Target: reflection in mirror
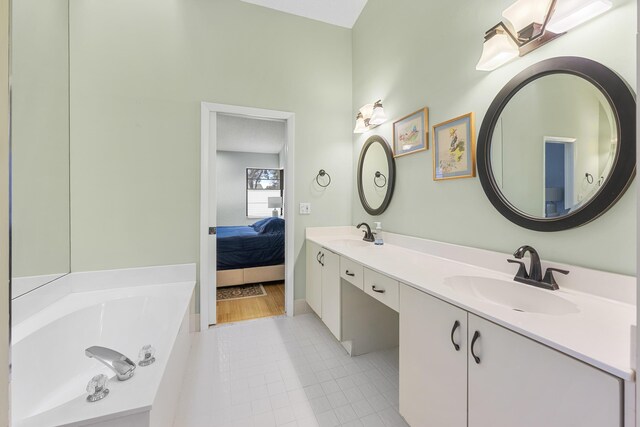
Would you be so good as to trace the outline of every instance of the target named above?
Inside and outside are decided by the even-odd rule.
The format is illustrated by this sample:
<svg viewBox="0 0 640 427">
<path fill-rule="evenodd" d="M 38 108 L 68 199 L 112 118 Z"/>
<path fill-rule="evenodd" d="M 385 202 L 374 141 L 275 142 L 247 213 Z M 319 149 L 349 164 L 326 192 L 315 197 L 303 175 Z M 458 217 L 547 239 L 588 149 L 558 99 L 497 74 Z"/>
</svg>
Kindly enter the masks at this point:
<svg viewBox="0 0 640 427">
<path fill-rule="evenodd" d="M 568 215 L 585 205 L 596 196 L 609 176 L 615 161 L 618 137 L 615 116 L 610 104 L 601 91 L 589 81 L 572 74 L 550 74 L 534 80 L 522 88 L 509 100 L 499 117 L 493 135 L 490 148 L 491 168 L 498 188 L 513 207 L 528 216 L 536 218 L 556 218 Z"/>
<path fill-rule="evenodd" d="M 11 127 L 12 149 L 11 157 L 12 171 L 11 222 L 12 244 L 12 297 L 18 296 L 68 273 L 70 269 L 69 178 L 69 107 L 68 0 L 19 0 L 12 3 L 12 108 Z"/>
<path fill-rule="evenodd" d="M 364 194 L 368 204 L 373 209 L 379 209 L 384 201 L 387 192 L 386 177 L 388 174 L 388 169 L 387 160 L 383 146 L 379 143 L 375 143 L 370 146 L 367 152 L 363 165 L 362 174 Z"/>
<path fill-rule="evenodd" d="M 387 142 L 381 136 L 372 136 L 365 143 L 361 151 L 358 169 L 358 189 L 361 202 L 366 211 L 372 215 L 379 215 L 386 209 L 391 199 L 393 193 L 395 176 L 394 161 L 391 151 Z"/>
</svg>

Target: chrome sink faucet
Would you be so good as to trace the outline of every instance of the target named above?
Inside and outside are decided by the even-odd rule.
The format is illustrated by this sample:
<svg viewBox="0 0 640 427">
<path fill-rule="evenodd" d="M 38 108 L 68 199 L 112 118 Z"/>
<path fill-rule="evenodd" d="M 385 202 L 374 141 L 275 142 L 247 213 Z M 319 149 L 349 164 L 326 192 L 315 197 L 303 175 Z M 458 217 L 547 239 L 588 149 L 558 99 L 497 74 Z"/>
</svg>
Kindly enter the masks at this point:
<svg viewBox="0 0 640 427">
<path fill-rule="evenodd" d="M 359 224 L 358 223 L 357 227 L 359 230 L 362 226 L 366 226 L 366 230 L 364 230 L 364 235 L 363 240 L 367 242 L 374 242 L 375 238 L 372 232 L 370 227 L 367 223 L 363 222 Z"/>
<path fill-rule="evenodd" d="M 542 275 L 542 269 L 539 254 L 534 248 L 528 245 L 524 245 L 517 249 L 513 255 L 517 260 L 507 259 L 508 263 L 515 263 L 520 265 L 519 269 L 514 278 L 515 281 L 550 290 L 560 289 L 553 276 L 553 271 L 563 274 L 569 274 L 569 271 L 555 268 L 547 268 L 544 277 Z M 522 259 L 528 251 L 530 255 L 530 262 L 529 271 L 527 272 L 524 262 L 518 260 Z"/>
<path fill-rule="evenodd" d="M 115 373 L 118 380 L 125 381 L 133 376 L 136 364 L 124 355 L 114 350 L 105 347 L 97 346 L 93 346 L 85 349 L 85 355 L 90 358 L 94 358 L 108 367 Z"/>
</svg>

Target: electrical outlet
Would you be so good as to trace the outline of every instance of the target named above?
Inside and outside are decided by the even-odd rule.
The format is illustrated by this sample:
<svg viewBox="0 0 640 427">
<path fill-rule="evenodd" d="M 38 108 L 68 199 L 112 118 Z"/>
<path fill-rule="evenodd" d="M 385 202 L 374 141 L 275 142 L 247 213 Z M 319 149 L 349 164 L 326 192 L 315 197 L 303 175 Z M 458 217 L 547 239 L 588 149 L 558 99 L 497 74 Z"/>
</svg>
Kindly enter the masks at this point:
<svg viewBox="0 0 640 427">
<path fill-rule="evenodd" d="M 302 215 L 310 215 L 311 213 L 311 204 L 309 203 L 300 203 L 299 206 L 299 214 Z"/>
</svg>

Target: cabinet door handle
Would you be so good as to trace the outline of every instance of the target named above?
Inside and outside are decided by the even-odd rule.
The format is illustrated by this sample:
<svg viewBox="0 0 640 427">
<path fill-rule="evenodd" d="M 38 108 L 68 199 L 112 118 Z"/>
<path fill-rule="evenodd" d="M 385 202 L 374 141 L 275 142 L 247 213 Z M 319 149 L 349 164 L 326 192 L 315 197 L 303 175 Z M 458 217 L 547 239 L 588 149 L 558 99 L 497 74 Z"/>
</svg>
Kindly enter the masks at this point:
<svg viewBox="0 0 640 427">
<path fill-rule="evenodd" d="M 345 274 L 348 276 L 353 277 L 355 276 L 355 273 L 352 273 L 348 271 L 350 270 L 346 270 Z"/>
<path fill-rule="evenodd" d="M 322 253 L 320 258 L 320 262 L 323 267 L 325 265 L 323 261 L 324 259 L 325 254 L 323 253 Z"/>
<path fill-rule="evenodd" d="M 474 348 L 476 341 L 480 338 L 480 334 L 479 331 L 475 331 L 475 332 L 472 339 L 471 348 L 471 352 L 476 364 L 480 364 L 480 359 L 475 353 L 475 348 Z"/>
<path fill-rule="evenodd" d="M 456 351 L 459 351 L 460 349 L 460 345 L 455 342 L 454 339 L 454 334 L 456 330 L 460 327 L 460 322 L 457 320 L 456 320 L 451 331 L 451 341 Z"/>
<path fill-rule="evenodd" d="M 372 290 L 377 293 L 385 293 L 385 290 L 383 289 L 376 289 L 376 285 L 372 285 Z"/>
<path fill-rule="evenodd" d="M 321 252 L 320 250 L 317 254 L 316 258 L 318 263 L 320 263 L 320 258 Z"/>
</svg>

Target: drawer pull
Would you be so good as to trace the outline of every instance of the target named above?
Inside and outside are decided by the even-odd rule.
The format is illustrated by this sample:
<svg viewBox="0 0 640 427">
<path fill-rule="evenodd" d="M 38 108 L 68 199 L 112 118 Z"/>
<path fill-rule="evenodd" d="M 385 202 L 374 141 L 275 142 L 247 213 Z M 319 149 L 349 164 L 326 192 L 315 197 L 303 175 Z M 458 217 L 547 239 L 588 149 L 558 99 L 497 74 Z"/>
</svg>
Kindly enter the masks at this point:
<svg viewBox="0 0 640 427">
<path fill-rule="evenodd" d="M 385 293 L 385 290 L 383 289 L 376 289 L 376 285 L 372 285 L 372 290 L 375 292 L 380 293 L 382 293 L 380 294 Z"/>
<path fill-rule="evenodd" d="M 479 331 L 475 331 L 475 333 L 474 333 L 471 345 L 471 352 L 476 364 L 480 364 L 480 359 L 475 353 L 475 344 L 480 335 Z"/>
<path fill-rule="evenodd" d="M 456 351 L 459 351 L 460 349 L 460 345 L 455 342 L 454 339 L 454 334 L 456 330 L 460 327 L 460 322 L 456 320 L 451 331 L 451 341 Z"/>
<path fill-rule="evenodd" d="M 352 273 L 348 270 L 346 270 L 345 274 L 348 276 L 353 277 L 355 276 L 355 273 Z"/>
</svg>

